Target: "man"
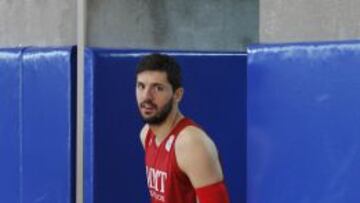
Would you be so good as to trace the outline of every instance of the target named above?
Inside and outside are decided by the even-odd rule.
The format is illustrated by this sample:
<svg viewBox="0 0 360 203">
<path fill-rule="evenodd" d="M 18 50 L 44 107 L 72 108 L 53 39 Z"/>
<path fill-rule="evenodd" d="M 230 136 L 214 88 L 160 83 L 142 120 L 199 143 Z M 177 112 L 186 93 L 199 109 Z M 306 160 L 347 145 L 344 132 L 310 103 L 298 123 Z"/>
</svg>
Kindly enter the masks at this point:
<svg viewBox="0 0 360 203">
<path fill-rule="evenodd" d="M 223 179 L 223 175 L 216 147 L 207 134 L 192 121 L 184 116 L 180 111 L 178 105 L 182 98 L 184 91 L 181 85 L 181 77 L 180 68 L 174 59 L 169 56 L 160 54 L 153 54 L 143 57 L 137 66 L 136 79 L 136 97 L 140 113 L 145 123 L 140 133 L 140 138 L 145 151 L 145 158 L 147 181 L 152 203 L 228 203 L 229 199 Z"/>
</svg>

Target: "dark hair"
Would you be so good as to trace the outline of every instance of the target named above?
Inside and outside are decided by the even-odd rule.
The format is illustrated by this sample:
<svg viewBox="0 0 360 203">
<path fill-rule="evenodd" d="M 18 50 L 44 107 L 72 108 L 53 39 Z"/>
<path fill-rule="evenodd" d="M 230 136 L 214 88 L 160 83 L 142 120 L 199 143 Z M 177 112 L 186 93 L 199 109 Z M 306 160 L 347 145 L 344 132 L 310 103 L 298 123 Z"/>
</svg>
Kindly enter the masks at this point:
<svg viewBox="0 0 360 203">
<path fill-rule="evenodd" d="M 181 70 L 179 65 L 174 58 L 164 54 L 153 53 L 155 54 L 145 55 L 140 61 L 137 66 L 136 73 L 136 75 L 144 71 L 156 71 L 165 72 L 167 75 L 167 79 L 171 85 L 174 91 L 180 87 L 181 87 Z"/>
</svg>

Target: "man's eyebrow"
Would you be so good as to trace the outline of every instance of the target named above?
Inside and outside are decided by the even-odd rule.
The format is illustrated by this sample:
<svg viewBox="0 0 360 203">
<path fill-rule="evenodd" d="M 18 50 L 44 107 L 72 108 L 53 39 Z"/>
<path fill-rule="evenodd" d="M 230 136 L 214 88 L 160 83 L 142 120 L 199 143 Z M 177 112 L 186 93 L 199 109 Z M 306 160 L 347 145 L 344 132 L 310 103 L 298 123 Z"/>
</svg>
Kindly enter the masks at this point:
<svg viewBox="0 0 360 203">
<path fill-rule="evenodd" d="M 151 83 L 150 86 L 154 87 L 155 86 L 160 86 L 165 87 L 166 85 L 167 84 L 156 82 L 155 83 Z M 140 81 L 138 81 L 137 80 L 136 85 L 145 85 L 145 83 Z"/>
<path fill-rule="evenodd" d="M 165 84 L 161 83 L 153 83 L 150 85 L 155 86 L 165 86 Z"/>
</svg>

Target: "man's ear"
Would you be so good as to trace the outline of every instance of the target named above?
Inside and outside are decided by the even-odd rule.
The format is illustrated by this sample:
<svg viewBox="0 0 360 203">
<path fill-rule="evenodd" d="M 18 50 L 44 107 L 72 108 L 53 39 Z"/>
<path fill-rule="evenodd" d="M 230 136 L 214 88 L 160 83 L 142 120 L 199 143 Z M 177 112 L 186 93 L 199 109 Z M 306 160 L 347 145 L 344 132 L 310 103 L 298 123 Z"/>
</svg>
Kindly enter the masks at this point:
<svg viewBox="0 0 360 203">
<path fill-rule="evenodd" d="M 184 88 L 180 87 L 176 89 L 174 94 L 174 98 L 176 102 L 180 102 L 182 99 L 184 92 Z"/>
</svg>

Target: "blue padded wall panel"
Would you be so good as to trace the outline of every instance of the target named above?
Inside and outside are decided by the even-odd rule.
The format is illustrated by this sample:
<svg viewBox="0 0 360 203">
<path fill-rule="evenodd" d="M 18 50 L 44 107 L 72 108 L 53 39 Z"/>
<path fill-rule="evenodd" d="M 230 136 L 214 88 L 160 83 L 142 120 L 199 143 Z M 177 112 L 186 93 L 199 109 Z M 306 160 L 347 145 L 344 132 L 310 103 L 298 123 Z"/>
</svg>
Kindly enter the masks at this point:
<svg viewBox="0 0 360 203">
<path fill-rule="evenodd" d="M 76 84 L 73 80 L 74 64 L 72 60 L 73 54 L 71 48 L 59 48 L 55 49 L 45 48 L 39 49 L 31 48 L 26 50 L 23 57 L 23 96 L 22 101 L 23 107 L 23 137 L 22 148 L 23 158 L 22 162 L 23 166 L 23 189 L 22 202 L 45 202 L 43 203 L 55 202 L 68 203 L 73 201 L 73 144 L 74 134 L 73 117 L 73 108 L 74 98 L 72 84 Z"/>
<path fill-rule="evenodd" d="M 360 42 L 340 42 L 338 43 L 299 44 L 257 46 L 250 47 L 248 58 L 248 184 L 248 203 L 337 203 L 341 202 L 352 203 L 360 202 L 360 83 Z"/>
<path fill-rule="evenodd" d="M 20 114 L 20 93 L 21 85 L 20 81 L 21 71 L 21 49 L 0 49 L 0 202 L 16 203 L 20 201 L 20 185 L 21 185 L 19 172 L 21 170 L 19 162 L 20 156 Z"/>
<path fill-rule="evenodd" d="M 219 151 L 226 181 L 230 195 L 231 202 L 245 202 L 246 196 L 246 95 L 246 54 L 241 54 L 204 53 L 197 55 L 190 55 L 174 54 L 183 68 L 183 80 L 185 92 L 183 100 L 180 106 L 183 113 L 197 122 L 206 131 L 216 144 Z"/>
<path fill-rule="evenodd" d="M 138 137 L 139 131 L 142 125 L 136 105 L 135 94 L 135 66 L 139 59 L 145 52 L 117 50 L 87 49 L 86 67 L 85 114 L 85 132 L 86 152 L 85 157 L 86 163 L 85 175 L 86 203 L 117 202 L 149 202 L 146 187 L 143 151 Z M 246 55 L 240 54 L 168 52 L 177 58 L 183 67 L 185 94 L 182 106 L 183 112 L 204 127 L 215 141 L 220 151 L 224 169 L 225 176 L 233 202 L 245 202 L 245 158 L 246 106 L 245 102 L 246 86 Z"/>
<path fill-rule="evenodd" d="M 86 66 L 85 108 L 86 112 L 85 125 L 85 162 L 85 197 L 86 203 L 98 203 L 105 202 L 109 203 L 126 202 L 148 202 L 145 181 L 145 170 L 143 164 L 144 157 L 141 145 L 138 139 L 138 131 L 141 125 L 137 115 L 134 91 L 134 70 L 133 66 L 138 59 L 135 57 L 125 57 L 115 55 L 119 52 L 107 50 L 87 50 Z"/>
</svg>

